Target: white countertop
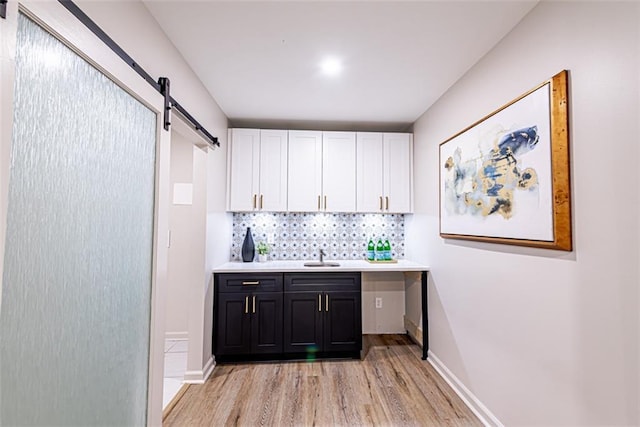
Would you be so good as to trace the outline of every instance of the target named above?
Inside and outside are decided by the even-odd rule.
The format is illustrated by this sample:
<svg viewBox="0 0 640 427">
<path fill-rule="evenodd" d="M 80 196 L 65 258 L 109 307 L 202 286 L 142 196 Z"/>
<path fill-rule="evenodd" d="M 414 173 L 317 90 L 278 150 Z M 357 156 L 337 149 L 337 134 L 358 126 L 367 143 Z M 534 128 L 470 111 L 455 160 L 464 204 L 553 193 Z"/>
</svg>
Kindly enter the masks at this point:
<svg viewBox="0 0 640 427">
<path fill-rule="evenodd" d="M 420 271 L 428 271 L 430 267 L 407 260 L 400 260 L 396 263 L 371 263 L 365 260 L 334 260 L 326 259 L 325 262 L 337 262 L 341 265 L 337 267 L 304 267 L 305 262 L 314 260 L 251 262 L 228 262 L 218 266 L 213 269 L 213 273 L 231 273 L 254 272 L 397 272 Z"/>
</svg>

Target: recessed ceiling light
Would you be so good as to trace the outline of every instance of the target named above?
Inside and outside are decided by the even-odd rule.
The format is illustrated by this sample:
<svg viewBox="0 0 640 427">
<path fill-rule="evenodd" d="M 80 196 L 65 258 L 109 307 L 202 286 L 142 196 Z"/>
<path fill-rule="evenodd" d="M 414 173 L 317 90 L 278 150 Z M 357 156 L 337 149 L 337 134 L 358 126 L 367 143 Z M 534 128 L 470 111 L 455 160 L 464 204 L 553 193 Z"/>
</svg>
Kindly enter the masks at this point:
<svg viewBox="0 0 640 427">
<path fill-rule="evenodd" d="M 331 58 L 326 58 L 321 62 L 320 66 L 323 73 L 328 76 L 335 76 L 340 73 L 342 69 L 342 65 L 340 61 L 336 58 L 330 57 Z"/>
</svg>

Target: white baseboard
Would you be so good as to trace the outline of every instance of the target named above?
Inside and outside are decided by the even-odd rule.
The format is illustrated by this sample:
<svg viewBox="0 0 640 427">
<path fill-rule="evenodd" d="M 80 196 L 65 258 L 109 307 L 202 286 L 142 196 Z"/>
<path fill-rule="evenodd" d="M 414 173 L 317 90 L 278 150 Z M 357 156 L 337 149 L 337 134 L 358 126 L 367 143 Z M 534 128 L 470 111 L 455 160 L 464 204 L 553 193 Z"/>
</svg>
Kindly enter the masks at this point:
<svg viewBox="0 0 640 427">
<path fill-rule="evenodd" d="M 212 355 L 206 364 L 203 370 L 204 374 L 203 375 L 203 381 L 206 381 L 212 373 L 215 366 L 215 359 L 213 355 Z"/>
<path fill-rule="evenodd" d="M 469 390 L 464 385 L 430 350 L 428 353 L 428 361 L 440 375 L 444 379 L 485 426 L 492 427 L 505 427 L 496 416 L 492 414 L 490 410 Z"/>
<path fill-rule="evenodd" d="M 411 320 L 405 315 L 404 318 L 404 327 L 408 334 L 414 342 L 421 346 L 423 345 L 422 334 L 422 328 L 415 323 Z"/>
<path fill-rule="evenodd" d="M 188 332 L 165 332 L 165 340 L 187 340 L 188 338 Z"/>
<path fill-rule="evenodd" d="M 208 378 L 211 374 L 215 365 L 215 360 L 212 355 L 205 365 L 202 370 L 186 371 L 184 377 L 184 383 L 189 384 L 203 384 Z"/>
</svg>

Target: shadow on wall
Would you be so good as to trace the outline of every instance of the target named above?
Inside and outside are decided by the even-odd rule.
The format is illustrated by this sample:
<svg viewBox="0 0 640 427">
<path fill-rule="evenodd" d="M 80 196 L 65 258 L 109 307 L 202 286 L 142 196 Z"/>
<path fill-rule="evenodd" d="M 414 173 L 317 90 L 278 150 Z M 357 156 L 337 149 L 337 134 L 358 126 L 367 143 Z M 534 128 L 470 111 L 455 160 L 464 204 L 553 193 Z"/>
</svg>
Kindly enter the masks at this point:
<svg viewBox="0 0 640 427">
<path fill-rule="evenodd" d="M 439 322 L 436 329 L 430 324 L 429 331 L 430 350 L 433 346 L 433 342 L 437 342 L 439 347 L 445 347 L 451 350 L 447 352 L 447 365 L 459 367 L 461 368 L 455 372 L 459 380 L 465 384 L 470 384 L 465 362 L 459 349 L 459 345 L 457 342 L 443 303 L 434 276 L 433 269 L 428 273 L 428 286 L 429 318 L 446 319 L 446 322 Z M 432 351 L 429 351 L 431 357 Z M 438 355 L 433 353 L 436 357 Z"/>
<path fill-rule="evenodd" d="M 537 257 L 558 259 L 576 261 L 577 257 L 575 249 L 571 252 L 538 248 L 525 247 L 521 246 L 487 243 L 461 240 L 449 239 L 442 239 L 445 245 L 457 246 L 472 249 L 498 253 L 521 255 Z"/>
</svg>

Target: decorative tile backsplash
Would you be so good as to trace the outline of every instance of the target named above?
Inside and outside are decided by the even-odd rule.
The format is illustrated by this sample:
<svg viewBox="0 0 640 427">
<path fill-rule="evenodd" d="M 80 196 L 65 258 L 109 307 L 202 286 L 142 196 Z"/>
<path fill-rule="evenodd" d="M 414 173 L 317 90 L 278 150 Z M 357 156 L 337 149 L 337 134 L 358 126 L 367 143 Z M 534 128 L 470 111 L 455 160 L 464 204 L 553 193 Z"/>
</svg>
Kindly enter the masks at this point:
<svg viewBox="0 0 640 427">
<path fill-rule="evenodd" d="M 393 258 L 404 259 L 404 215 L 400 214 L 285 213 L 233 213 L 232 261 L 241 261 L 241 250 L 247 227 L 251 228 L 252 237 L 256 246 L 261 241 L 268 242 L 271 248 L 268 259 L 273 260 L 297 260 L 316 259 L 321 248 L 327 253 L 326 259 L 366 259 L 367 243 L 371 237 L 376 242 L 378 238 L 389 239 L 392 249 Z"/>
</svg>

